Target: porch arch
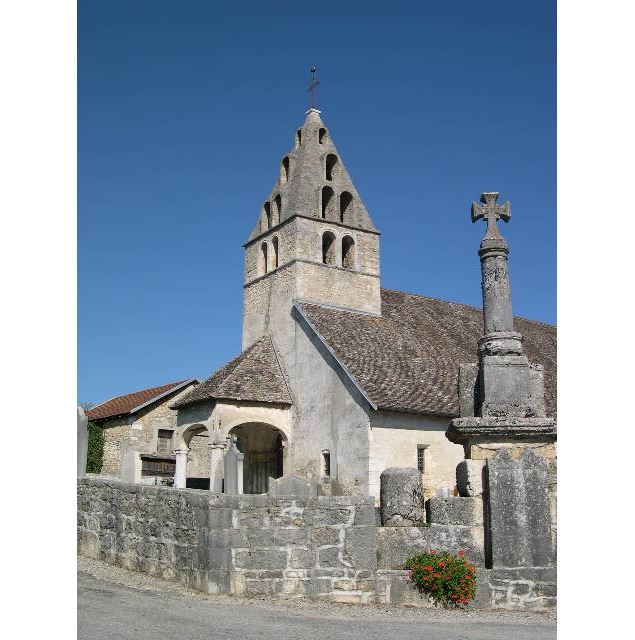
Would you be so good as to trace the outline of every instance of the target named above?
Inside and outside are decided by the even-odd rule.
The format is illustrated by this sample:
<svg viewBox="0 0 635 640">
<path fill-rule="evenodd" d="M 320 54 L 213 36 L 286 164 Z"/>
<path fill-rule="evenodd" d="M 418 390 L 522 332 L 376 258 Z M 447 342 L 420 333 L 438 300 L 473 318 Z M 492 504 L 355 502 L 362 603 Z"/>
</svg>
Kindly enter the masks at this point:
<svg viewBox="0 0 635 640">
<path fill-rule="evenodd" d="M 276 426 L 265 422 L 257 421 L 242 421 L 229 427 L 228 433 L 237 437 L 237 447 L 244 454 L 243 473 L 243 493 L 259 494 L 268 492 L 268 477 L 280 478 L 285 472 L 288 439 L 283 430 Z"/>
</svg>

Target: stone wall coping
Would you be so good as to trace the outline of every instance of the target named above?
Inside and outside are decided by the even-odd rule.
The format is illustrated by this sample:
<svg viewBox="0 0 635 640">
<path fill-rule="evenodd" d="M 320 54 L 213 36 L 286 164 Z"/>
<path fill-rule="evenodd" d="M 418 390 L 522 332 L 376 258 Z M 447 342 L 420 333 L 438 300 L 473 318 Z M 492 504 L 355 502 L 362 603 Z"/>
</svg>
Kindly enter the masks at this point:
<svg viewBox="0 0 635 640">
<path fill-rule="evenodd" d="M 445 436 L 452 442 L 458 444 L 464 444 L 476 439 L 487 438 L 491 441 L 556 441 L 557 432 L 556 419 L 540 417 L 531 418 L 511 417 L 462 417 L 451 420 Z"/>
<path fill-rule="evenodd" d="M 298 497 L 292 496 L 272 497 L 265 494 L 248 494 L 232 495 L 199 490 L 130 483 L 114 478 L 78 478 L 78 484 L 91 485 L 108 485 L 131 492 L 170 493 L 196 497 L 213 507 L 237 509 L 248 507 L 264 507 L 272 505 L 281 505 L 293 503 L 297 506 L 307 508 L 334 509 L 355 506 L 374 507 L 375 501 L 373 497 L 354 496 L 319 496 L 315 498 Z"/>
</svg>

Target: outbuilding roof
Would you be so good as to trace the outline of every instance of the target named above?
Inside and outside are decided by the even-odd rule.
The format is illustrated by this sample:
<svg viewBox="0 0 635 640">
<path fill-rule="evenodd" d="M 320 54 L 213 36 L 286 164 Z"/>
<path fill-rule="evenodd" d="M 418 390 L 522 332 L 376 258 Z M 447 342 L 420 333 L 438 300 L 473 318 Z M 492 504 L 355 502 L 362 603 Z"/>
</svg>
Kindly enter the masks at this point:
<svg viewBox="0 0 635 640">
<path fill-rule="evenodd" d="M 179 408 L 196 402 L 219 399 L 292 405 L 292 398 L 285 380 L 285 376 L 271 337 L 264 335 L 234 359 L 215 372 L 211 376 L 172 405 L 173 408 Z"/>
<path fill-rule="evenodd" d="M 324 343 L 375 408 L 452 417 L 459 415 L 457 388 L 459 364 L 477 362 L 477 340 L 483 333 L 483 318 L 481 309 L 465 305 L 383 288 L 381 316 L 305 302 L 297 302 L 296 307 L 314 332 Z M 545 397 L 548 415 L 556 416 L 556 326 L 515 317 L 515 329 L 523 334 L 524 350 L 530 361 L 544 365 L 545 383 Z"/>
<path fill-rule="evenodd" d="M 102 403 L 86 411 L 87 418 L 92 421 L 115 417 L 116 416 L 133 414 L 150 404 L 183 388 L 193 383 L 199 383 L 194 377 L 189 379 L 182 380 L 116 397 Z"/>
</svg>

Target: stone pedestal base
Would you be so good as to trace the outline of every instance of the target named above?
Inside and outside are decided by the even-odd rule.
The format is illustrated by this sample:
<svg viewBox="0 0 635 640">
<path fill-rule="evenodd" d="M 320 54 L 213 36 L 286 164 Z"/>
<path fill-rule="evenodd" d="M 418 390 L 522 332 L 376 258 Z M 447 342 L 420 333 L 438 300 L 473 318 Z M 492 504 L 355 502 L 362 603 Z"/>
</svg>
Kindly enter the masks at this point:
<svg viewBox="0 0 635 640">
<path fill-rule="evenodd" d="M 502 448 L 509 449 L 513 459 L 518 459 L 524 450 L 530 448 L 538 455 L 547 459 L 552 459 L 556 457 L 556 421 L 550 418 L 490 417 L 485 418 L 477 417 L 454 418 L 446 432 L 446 436 L 451 442 L 463 445 L 466 459 L 471 460 L 483 460 L 494 456 L 498 450 Z"/>
</svg>

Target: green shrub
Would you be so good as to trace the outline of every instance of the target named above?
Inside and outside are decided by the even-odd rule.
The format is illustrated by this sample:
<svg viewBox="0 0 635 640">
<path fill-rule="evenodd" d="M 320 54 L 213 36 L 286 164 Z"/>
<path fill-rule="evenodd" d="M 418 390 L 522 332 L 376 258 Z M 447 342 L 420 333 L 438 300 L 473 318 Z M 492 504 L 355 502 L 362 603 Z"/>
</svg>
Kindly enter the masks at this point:
<svg viewBox="0 0 635 640">
<path fill-rule="evenodd" d="M 457 555 L 431 550 L 410 558 L 404 563 L 403 568 L 410 571 L 410 578 L 420 591 L 432 597 L 436 604 L 457 606 L 467 603 L 475 597 L 476 589 L 476 568 L 464 558 L 464 552 L 460 551 Z"/>
<path fill-rule="evenodd" d="M 86 469 L 87 473 L 100 473 L 103 461 L 104 440 L 105 440 L 103 428 L 92 422 L 88 422 L 87 426 L 88 434 L 88 440 L 87 463 Z"/>
</svg>

